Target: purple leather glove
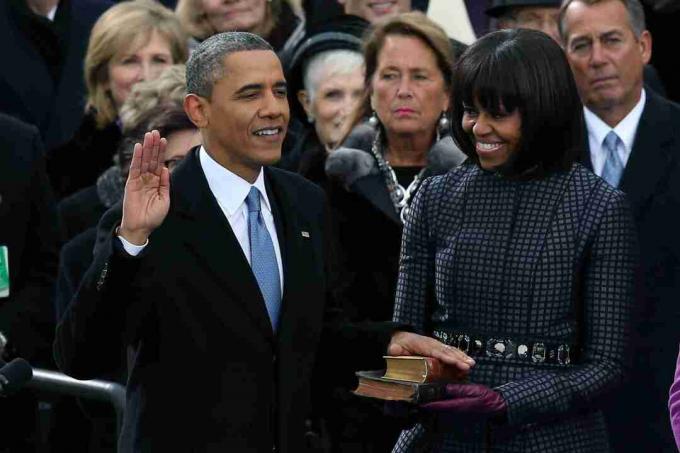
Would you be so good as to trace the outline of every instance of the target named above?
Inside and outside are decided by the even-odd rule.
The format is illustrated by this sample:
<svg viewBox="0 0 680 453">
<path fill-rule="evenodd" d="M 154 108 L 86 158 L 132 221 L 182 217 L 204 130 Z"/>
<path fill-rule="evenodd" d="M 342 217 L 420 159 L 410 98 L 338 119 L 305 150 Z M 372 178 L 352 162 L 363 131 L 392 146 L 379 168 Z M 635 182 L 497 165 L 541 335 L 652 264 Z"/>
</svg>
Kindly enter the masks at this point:
<svg viewBox="0 0 680 453">
<path fill-rule="evenodd" d="M 420 406 L 421 409 L 429 412 L 465 415 L 476 415 L 486 417 L 492 417 L 504 415 L 507 409 L 507 404 L 501 394 L 484 385 L 476 384 L 447 384 L 446 389 L 446 399 L 424 404 Z"/>
</svg>

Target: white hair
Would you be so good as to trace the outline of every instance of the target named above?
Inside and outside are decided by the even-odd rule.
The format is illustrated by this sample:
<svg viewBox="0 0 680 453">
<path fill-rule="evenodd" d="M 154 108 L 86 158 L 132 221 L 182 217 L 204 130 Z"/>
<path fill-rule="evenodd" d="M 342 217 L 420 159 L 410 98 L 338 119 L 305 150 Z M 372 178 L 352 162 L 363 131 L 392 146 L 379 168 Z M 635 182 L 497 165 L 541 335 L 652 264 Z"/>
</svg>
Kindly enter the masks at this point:
<svg viewBox="0 0 680 453">
<path fill-rule="evenodd" d="M 364 64 L 363 55 L 357 51 L 342 49 L 325 51 L 315 55 L 303 63 L 303 83 L 309 99 L 312 102 L 319 84 L 322 78 L 337 75 L 346 75 L 351 73 Z"/>
</svg>

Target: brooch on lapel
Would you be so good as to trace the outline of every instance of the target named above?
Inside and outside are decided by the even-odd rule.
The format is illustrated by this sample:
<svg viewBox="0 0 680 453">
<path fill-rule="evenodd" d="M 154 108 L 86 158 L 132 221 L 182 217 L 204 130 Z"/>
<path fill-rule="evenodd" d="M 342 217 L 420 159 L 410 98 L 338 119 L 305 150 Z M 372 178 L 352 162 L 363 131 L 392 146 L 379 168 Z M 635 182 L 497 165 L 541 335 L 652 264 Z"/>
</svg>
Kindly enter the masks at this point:
<svg viewBox="0 0 680 453">
<path fill-rule="evenodd" d="M 301 236 L 305 238 L 310 238 L 310 235 L 308 231 L 301 231 Z"/>
</svg>

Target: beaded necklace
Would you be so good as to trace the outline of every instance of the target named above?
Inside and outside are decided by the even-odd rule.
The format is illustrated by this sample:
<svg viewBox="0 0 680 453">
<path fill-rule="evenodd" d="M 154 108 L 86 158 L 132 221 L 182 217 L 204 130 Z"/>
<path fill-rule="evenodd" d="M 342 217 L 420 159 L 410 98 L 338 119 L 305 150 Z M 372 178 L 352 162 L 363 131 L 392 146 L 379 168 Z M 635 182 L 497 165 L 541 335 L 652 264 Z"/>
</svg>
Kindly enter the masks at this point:
<svg viewBox="0 0 680 453">
<path fill-rule="evenodd" d="M 398 181 L 395 173 L 389 162 L 385 160 L 383 156 L 381 132 L 378 130 L 372 144 L 371 151 L 377 161 L 378 167 L 384 179 L 392 202 L 402 222 L 405 223 L 410 209 L 410 203 L 422 180 L 427 167 L 423 167 L 408 186 L 405 189 Z"/>
</svg>

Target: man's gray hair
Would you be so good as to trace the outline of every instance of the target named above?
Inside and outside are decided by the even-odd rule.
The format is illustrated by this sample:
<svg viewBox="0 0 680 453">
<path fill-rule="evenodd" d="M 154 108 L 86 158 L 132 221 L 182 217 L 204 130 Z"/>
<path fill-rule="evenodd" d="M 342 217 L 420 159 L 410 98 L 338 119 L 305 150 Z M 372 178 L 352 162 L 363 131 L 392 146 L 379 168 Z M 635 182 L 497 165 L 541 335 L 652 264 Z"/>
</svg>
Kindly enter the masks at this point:
<svg viewBox="0 0 680 453">
<path fill-rule="evenodd" d="M 616 0 L 621 2 L 625 7 L 627 11 L 631 28 L 638 39 L 641 36 L 642 32 L 646 30 L 646 23 L 644 10 L 642 5 L 639 0 Z M 559 23 L 559 30 L 562 41 L 566 43 L 567 35 L 568 32 L 565 26 L 565 20 L 566 10 L 569 6 L 571 4 L 578 1 L 587 5 L 593 5 L 607 0 L 564 0 L 560 8 Z"/>
<path fill-rule="evenodd" d="M 334 49 L 321 52 L 313 56 L 303 63 L 303 78 L 304 88 L 307 93 L 311 103 L 314 99 L 319 85 L 322 81 L 322 77 L 327 77 L 339 75 L 348 75 L 363 66 L 364 62 L 362 54 L 357 51 L 346 49 Z"/>
<path fill-rule="evenodd" d="M 224 60 L 229 54 L 242 51 L 273 50 L 272 46 L 260 36 L 246 32 L 226 32 L 213 35 L 198 45 L 191 55 L 186 65 L 186 73 L 187 93 L 194 94 L 206 98 L 210 98 L 212 93 L 214 83 L 225 76 Z"/>
</svg>

